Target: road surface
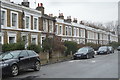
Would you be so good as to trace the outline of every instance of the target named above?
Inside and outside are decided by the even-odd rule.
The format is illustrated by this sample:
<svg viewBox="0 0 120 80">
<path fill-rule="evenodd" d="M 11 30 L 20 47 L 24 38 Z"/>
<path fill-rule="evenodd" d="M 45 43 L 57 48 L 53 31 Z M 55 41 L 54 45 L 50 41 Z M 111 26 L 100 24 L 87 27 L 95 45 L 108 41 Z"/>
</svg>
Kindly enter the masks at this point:
<svg viewBox="0 0 120 80">
<path fill-rule="evenodd" d="M 34 78 L 32 77 L 41 78 L 118 78 L 118 54 L 117 50 L 114 54 L 102 55 L 96 55 L 96 57 L 92 59 L 88 59 L 76 60 L 67 61 L 59 63 L 52 64 L 44 66 L 42 66 L 40 71 L 36 72 L 35 72 L 31 70 L 26 71 L 22 72 L 16 77 L 14 78 L 24 78 L 29 77 Z M 7 79 L 11 79 L 11 77 L 6 77 L 8 78 L 4 78 Z"/>
</svg>

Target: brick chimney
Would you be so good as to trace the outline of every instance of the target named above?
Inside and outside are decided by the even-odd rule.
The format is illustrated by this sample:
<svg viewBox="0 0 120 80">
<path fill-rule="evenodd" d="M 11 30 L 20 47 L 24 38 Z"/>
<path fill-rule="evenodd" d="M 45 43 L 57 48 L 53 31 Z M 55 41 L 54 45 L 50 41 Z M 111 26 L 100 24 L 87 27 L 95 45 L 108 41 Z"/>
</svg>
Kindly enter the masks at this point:
<svg viewBox="0 0 120 80">
<path fill-rule="evenodd" d="M 20 4 L 26 7 L 29 7 L 30 3 L 28 0 L 22 0 L 24 1 Z"/>
<path fill-rule="evenodd" d="M 44 10 L 43 3 L 38 3 L 38 7 L 35 9 L 42 12 L 42 14 L 44 14 Z"/>
<path fill-rule="evenodd" d="M 80 21 L 80 24 L 84 25 L 84 22 L 82 21 Z"/>
<path fill-rule="evenodd" d="M 53 17 L 53 14 L 49 14 L 50 17 Z"/>
<path fill-rule="evenodd" d="M 59 13 L 58 19 L 59 18 L 64 19 L 63 13 Z"/>
<path fill-rule="evenodd" d="M 67 20 L 65 21 L 69 22 L 73 21 L 71 20 L 71 16 L 67 16 Z"/>
<path fill-rule="evenodd" d="M 74 18 L 73 22 L 77 23 L 77 18 Z"/>
</svg>

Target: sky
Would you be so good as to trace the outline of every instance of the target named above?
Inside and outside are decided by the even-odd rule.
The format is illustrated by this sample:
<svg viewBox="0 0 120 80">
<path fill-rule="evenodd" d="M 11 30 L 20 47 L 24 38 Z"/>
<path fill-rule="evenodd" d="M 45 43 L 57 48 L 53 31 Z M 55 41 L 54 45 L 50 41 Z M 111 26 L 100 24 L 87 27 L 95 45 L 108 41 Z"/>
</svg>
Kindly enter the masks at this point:
<svg viewBox="0 0 120 80">
<path fill-rule="evenodd" d="M 33 8 L 37 7 L 37 3 L 43 3 L 43 5 L 45 8 L 45 13 L 48 14 L 54 14 L 52 15 L 57 16 L 60 14 L 58 13 L 63 13 L 66 19 L 68 15 L 69 16 L 70 16 L 73 18 L 71 19 L 76 18 L 77 18 L 79 22 L 80 21 L 83 20 L 95 22 L 106 23 L 111 21 L 115 21 L 118 20 L 118 2 L 119 0 L 28 0 L 30 3 L 30 7 Z M 24 0 L 10 0 L 13 1 L 16 3 L 20 3 Z M 36 1 L 36 5 L 34 2 Z"/>
</svg>

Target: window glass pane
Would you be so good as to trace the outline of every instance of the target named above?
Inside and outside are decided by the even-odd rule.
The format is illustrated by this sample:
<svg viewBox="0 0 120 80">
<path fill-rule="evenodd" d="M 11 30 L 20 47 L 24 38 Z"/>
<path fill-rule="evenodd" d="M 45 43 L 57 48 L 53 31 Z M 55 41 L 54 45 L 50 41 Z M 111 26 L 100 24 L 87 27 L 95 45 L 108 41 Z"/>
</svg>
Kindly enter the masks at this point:
<svg viewBox="0 0 120 80">
<path fill-rule="evenodd" d="M 37 20 L 38 19 L 34 18 L 34 29 L 37 29 Z"/>
<path fill-rule="evenodd" d="M 67 26 L 66 28 L 66 36 L 67 34 Z"/>
<path fill-rule="evenodd" d="M 52 21 L 49 21 L 49 32 L 50 32 L 54 31 L 51 29 L 53 29 L 52 25 L 53 27 L 52 23 L 53 25 Z"/>
<path fill-rule="evenodd" d="M 36 44 L 36 38 L 32 38 L 32 44 Z"/>
<path fill-rule="evenodd" d="M 30 25 L 29 24 L 30 19 L 27 15 L 26 18 L 26 28 L 28 29 Z"/>
<path fill-rule="evenodd" d="M 10 59 L 14 57 L 9 53 L 6 54 L 4 53 L 2 57 L 2 59 L 4 60 L 4 59 Z M 5 54 L 5 55 L 4 54 Z"/>
<path fill-rule="evenodd" d="M 4 25 L 5 23 L 5 11 L 1 11 L 1 25 Z"/>
<path fill-rule="evenodd" d="M 15 37 L 9 37 L 9 43 L 15 43 Z"/>
<path fill-rule="evenodd" d="M 37 55 L 32 51 L 27 51 L 29 55 L 30 56 L 32 56 Z"/>
<path fill-rule="evenodd" d="M 14 51 L 10 52 L 14 57 L 15 58 L 17 58 L 21 51 Z"/>
<path fill-rule="evenodd" d="M 62 34 L 62 26 L 60 26 L 60 34 Z"/>
<path fill-rule="evenodd" d="M 13 13 L 12 14 L 12 26 L 16 26 L 17 24 L 17 14 Z"/>
<path fill-rule="evenodd" d="M 21 56 L 28 57 L 28 53 L 26 51 L 22 51 L 20 55 Z"/>
</svg>

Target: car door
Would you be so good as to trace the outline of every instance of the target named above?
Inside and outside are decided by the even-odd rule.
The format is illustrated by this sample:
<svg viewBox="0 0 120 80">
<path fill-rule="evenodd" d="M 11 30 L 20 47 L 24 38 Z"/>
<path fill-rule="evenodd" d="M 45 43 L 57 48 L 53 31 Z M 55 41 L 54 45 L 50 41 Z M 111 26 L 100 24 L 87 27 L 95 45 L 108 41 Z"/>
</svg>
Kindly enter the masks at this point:
<svg viewBox="0 0 120 80">
<path fill-rule="evenodd" d="M 90 58 L 91 56 L 91 50 L 92 49 L 88 48 L 88 54 Z"/>
<path fill-rule="evenodd" d="M 27 50 L 28 53 L 30 58 L 29 61 L 30 59 L 30 65 L 29 63 L 30 67 L 34 66 L 34 65 L 37 60 L 36 54 L 32 51 L 31 50 Z"/>
<path fill-rule="evenodd" d="M 90 48 L 89 51 L 91 57 L 92 57 L 94 53 L 92 48 Z"/>
<path fill-rule="evenodd" d="M 27 52 L 25 51 L 27 50 L 25 50 L 21 52 L 19 56 L 23 56 L 24 57 L 19 59 L 19 63 L 20 69 L 25 69 L 29 67 L 29 62 L 30 64 L 29 57 L 29 56 Z"/>
</svg>

